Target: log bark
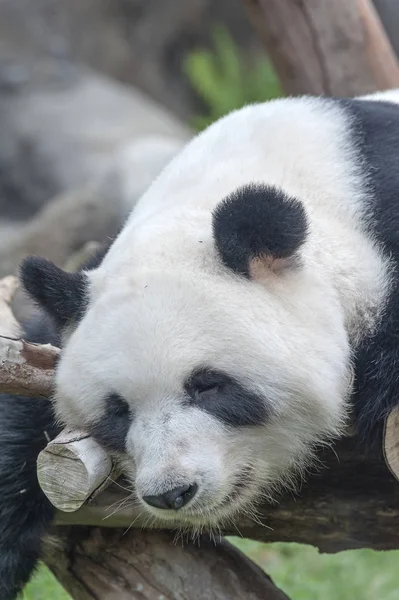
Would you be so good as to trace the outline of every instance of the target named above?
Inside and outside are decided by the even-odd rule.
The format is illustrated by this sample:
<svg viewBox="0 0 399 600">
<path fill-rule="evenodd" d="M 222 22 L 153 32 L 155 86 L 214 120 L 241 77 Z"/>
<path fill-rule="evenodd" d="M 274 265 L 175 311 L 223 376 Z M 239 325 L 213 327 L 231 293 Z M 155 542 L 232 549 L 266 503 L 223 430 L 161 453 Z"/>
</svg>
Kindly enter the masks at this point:
<svg viewBox="0 0 399 600">
<path fill-rule="evenodd" d="M 59 354 L 59 349 L 49 345 L 37 345 L 12 336 L 21 334 L 21 328 L 14 315 L 10 306 L 18 287 L 18 280 L 12 276 L 8 276 L 0 280 L 0 393 L 17 394 L 33 397 L 37 396 L 49 398 L 52 394 L 54 370 Z"/>
<path fill-rule="evenodd" d="M 399 86 L 399 67 L 397 59 L 371 0 L 358 0 L 349 2 L 345 0 L 244 0 L 251 22 L 261 38 L 274 65 L 283 88 L 287 94 L 293 95 L 304 94 L 323 94 L 331 96 L 354 96 Z"/>
<path fill-rule="evenodd" d="M 132 531 L 116 530 L 75 528 L 74 530 L 58 532 L 58 545 L 49 544 L 45 562 L 75 600 L 97 600 L 101 598 L 111 600 L 288 600 L 287 596 L 275 587 L 270 578 L 240 552 L 224 540 L 217 547 L 210 539 L 202 538 L 198 544 L 177 544 L 171 532 L 147 531 Z"/>
<path fill-rule="evenodd" d="M 53 378 L 55 365 L 59 355 L 59 349 L 49 344 L 39 345 L 27 342 L 22 339 L 14 339 L 0 336 L 0 393 L 50 398 L 53 390 Z"/>
</svg>

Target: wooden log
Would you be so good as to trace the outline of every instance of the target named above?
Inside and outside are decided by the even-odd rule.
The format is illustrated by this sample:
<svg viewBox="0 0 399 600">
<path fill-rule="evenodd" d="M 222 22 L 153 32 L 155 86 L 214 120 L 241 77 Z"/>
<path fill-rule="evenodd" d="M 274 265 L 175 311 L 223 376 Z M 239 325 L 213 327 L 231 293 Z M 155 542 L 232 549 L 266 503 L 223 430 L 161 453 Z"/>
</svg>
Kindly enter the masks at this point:
<svg viewBox="0 0 399 600">
<path fill-rule="evenodd" d="M 37 463 L 38 480 L 42 490 L 55 507 L 64 512 L 72 512 L 78 510 L 88 500 L 93 498 L 104 489 L 106 485 L 119 476 L 121 471 L 117 464 L 99 444 L 84 431 L 65 431 L 52 440 L 39 455 Z"/>
<path fill-rule="evenodd" d="M 14 337 L 21 334 L 21 327 L 15 318 L 10 305 L 14 295 L 18 288 L 18 280 L 13 276 L 8 276 L 0 280 L 0 392 L 4 393 L 17 394 L 28 396 L 39 396 L 50 397 L 53 389 L 53 377 L 55 365 L 59 355 L 59 350 L 49 344 L 39 346 Z"/>
<path fill-rule="evenodd" d="M 53 391 L 53 381 L 55 364 L 59 356 L 59 349 L 50 344 L 42 345 L 33 344 L 22 339 L 14 339 L 0 336 L 0 392 L 31 397 L 41 397 L 50 398 Z"/>
<path fill-rule="evenodd" d="M 243 0 L 253 25 L 263 42 L 276 70 L 283 88 L 287 94 L 294 95 L 308 93 L 317 95 L 322 94 L 333 96 L 354 96 L 395 87 L 399 87 L 399 67 L 398 62 L 371 0 L 303 0 L 297 3 L 290 0 Z"/>
<path fill-rule="evenodd" d="M 386 419 L 383 443 L 383 451 L 386 464 L 395 478 L 399 480 L 399 407 L 395 407 L 390 413 Z"/>
<path fill-rule="evenodd" d="M 288 600 L 287 596 L 275 586 L 266 574 L 240 552 L 224 540 L 216 546 L 209 538 L 201 538 L 200 543 L 177 544 L 171 532 L 147 531 L 135 531 L 75 528 L 70 531 L 57 531 L 58 545 L 49 544 L 45 562 L 75 600 Z"/>
</svg>

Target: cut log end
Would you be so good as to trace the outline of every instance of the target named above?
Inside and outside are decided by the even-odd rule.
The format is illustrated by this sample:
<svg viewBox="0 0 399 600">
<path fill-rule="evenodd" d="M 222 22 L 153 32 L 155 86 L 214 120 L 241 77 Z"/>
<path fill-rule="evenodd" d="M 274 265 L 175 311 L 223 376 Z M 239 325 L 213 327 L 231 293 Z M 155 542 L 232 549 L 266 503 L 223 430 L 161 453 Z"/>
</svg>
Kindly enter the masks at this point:
<svg viewBox="0 0 399 600">
<path fill-rule="evenodd" d="M 399 407 L 395 407 L 388 416 L 385 423 L 383 446 L 384 455 L 386 463 L 391 472 L 399 482 Z"/>
<path fill-rule="evenodd" d="M 94 441 L 86 432 L 64 432 L 48 444 L 38 457 L 37 466 L 38 481 L 43 491 L 52 504 L 58 509 L 64 512 L 74 512 L 103 489 L 108 481 L 119 475 L 119 470 L 105 450 Z"/>
</svg>

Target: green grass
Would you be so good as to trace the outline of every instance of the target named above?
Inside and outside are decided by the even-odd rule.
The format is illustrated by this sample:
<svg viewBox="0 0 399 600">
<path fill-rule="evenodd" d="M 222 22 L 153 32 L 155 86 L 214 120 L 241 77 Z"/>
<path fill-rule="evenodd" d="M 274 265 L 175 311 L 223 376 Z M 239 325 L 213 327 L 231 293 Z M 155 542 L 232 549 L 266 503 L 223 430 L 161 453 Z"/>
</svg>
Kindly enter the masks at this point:
<svg viewBox="0 0 399 600">
<path fill-rule="evenodd" d="M 383 552 L 375 552 L 371 550 L 362 550 L 348 551 L 332 555 L 321 555 L 314 547 L 295 544 L 263 544 L 231 537 L 232 542 L 263 568 L 280 588 L 293 600 L 399 600 L 399 551 Z M 46 568 L 42 567 L 34 579 L 26 588 L 23 600 L 69 600 L 69 597 Z"/>
<path fill-rule="evenodd" d="M 399 600 L 399 551 L 385 552 L 377 552 L 370 550 L 361 550 L 347 551 L 332 555 L 320 554 L 314 547 L 296 544 L 264 544 L 233 538 L 232 541 L 253 560 L 259 564 L 272 578 L 275 583 L 293 600 Z"/>
<path fill-rule="evenodd" d="M 23 600 L 70 600 L 70 597 L 59 584 L 50 571 L 43 565 L 38 571 L 36 575 L 30 583 L 26 587 L 23 596 Z"/>
</svg>

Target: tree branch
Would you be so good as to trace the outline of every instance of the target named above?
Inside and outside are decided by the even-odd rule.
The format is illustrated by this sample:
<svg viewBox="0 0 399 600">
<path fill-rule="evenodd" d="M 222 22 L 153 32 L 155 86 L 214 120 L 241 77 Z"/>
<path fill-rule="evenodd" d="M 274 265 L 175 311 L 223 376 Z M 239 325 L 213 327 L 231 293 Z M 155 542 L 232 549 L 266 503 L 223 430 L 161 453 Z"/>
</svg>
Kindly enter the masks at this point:
<svg viewBox="0 0 399 600">
<path fill-rule="evenodd" d="M 274 65 L 283 88 L 288 95 L 307 94 L 342 96 L 354 96 L 399 86 L 399 67 L 397 59 L 371 0 L 359 0 L 348 2 L 348 0 L 303 0 L 299 1 L 285 0 L 243 0 L 254 28 L 263 42 Z"/>
<path fill-rule="evenodd" d="M 41 397 L 50 398 L 53 391 L 53 384 L 54 370 L 59 354 L 59 350 L 50 344 L 42 345 L 33 344 L 22 339 L 16 339 L 0 336 L 0 393 L 4 393 L 34 397 Z"/>
<path fill-rule="evenodd" d="M 19 285 L 17 278 L 13 276 L 8 276 L 0 280 L 0 393 L 17 394 L 34 397 L 38 396 L 48 398 L 52 395 L 54 370 L 59 354 L 59 350 L 51 345 L 37 345 L 15 337 L 21 335 L 21 327 L 15 318 L 10 305 Z"/>
<path fill-rule="evenodd" d="M 176 600 L 289 600 L 281 590 L 276 588 L 271 580 L 263 571 L 225 540 L 216 546 L 208 537 L 203 537 L 198 544 L 176 542 L 174 534 L 166 531 L 136 531 L 76 528 L 71 531 L 66 528 L 58 528 L 57 535 L 58 545 L 49 544 L 45 562 L 75 600 Z"/>
</svg>

